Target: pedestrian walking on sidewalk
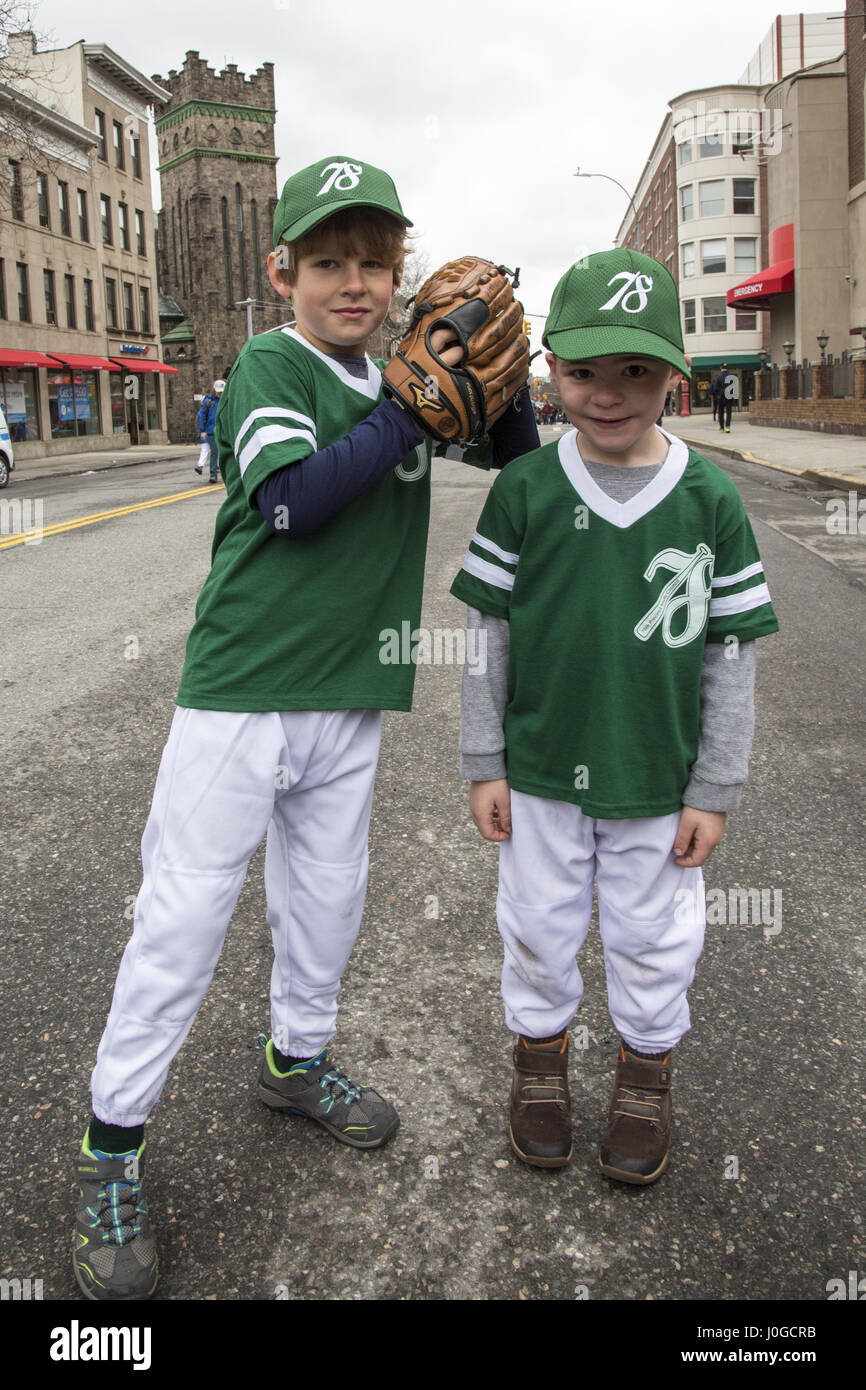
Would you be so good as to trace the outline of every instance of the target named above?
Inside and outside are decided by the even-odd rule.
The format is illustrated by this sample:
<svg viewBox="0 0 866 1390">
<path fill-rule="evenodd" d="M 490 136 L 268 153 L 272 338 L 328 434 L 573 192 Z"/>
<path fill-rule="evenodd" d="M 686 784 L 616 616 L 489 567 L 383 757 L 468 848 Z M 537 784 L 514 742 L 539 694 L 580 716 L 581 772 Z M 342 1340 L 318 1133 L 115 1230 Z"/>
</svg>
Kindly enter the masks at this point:
<svg viewBox="0 0 866 1390">
<path fill-rule="evenodd" d="M 226 384 L 224 380 L 218 378 L 213 385 L 213 391 L 205 396 L 197 418 L 198 426 L 203 447 L 199 462 L 196 466 L 196 472 L 201 473 L 206 462 L 209 462 L 209 483 L 218 482 L 218 451 L 214 432 L 218 402 Z M 207 455 L 204 451 L 206 445 Z"/>
</svg>

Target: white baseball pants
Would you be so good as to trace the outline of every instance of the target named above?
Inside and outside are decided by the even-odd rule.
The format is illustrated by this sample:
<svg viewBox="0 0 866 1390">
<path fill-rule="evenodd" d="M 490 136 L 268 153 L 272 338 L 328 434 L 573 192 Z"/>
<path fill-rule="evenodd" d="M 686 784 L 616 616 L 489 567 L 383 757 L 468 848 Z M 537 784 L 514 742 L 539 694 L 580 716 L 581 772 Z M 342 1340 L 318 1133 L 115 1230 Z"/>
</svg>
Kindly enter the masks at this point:
<svg viewBox="0 0 866 1390">
<path fill-rule="evenodd" d="M 686 995 L 704 944 L 705 904 L 702 870 L 677 867 L 672 852 L 680 816 L 618 820 L 587 818 L 576 805 L 511 791 L 512 831 L 510 840 L 501 842 L 497 920 L 506 951 L 501 982 L 508 1028 L 529 1037 L 553 1036 L 567 1027 L 582 1002 L 583 982 L 576 960 L 590 926 L 594 878 L 597 888 L 610 1017 L 625 1042 L 641 1051 L 660 1051 L 675 1046 L 691 1026 Z"/>
<path fill-rule="evenodd" d="M 359 930 L 364 905 L 368 866 L 367 840 L 381 728 L 380 710 L 241 714 L 177 708 L 161 762 L 151 810 L 142 841 L 143 880 L 136 902 L 133 931 L 120 965 L 110 1012 L 92 1077 L 93 1112 L 104 1122 L 128 1127 L 144 1122 L 162 1090 L 171 1061 L 183 1044 L 212 977 L 251 856 L 267 832 L 265 884 L 275 957 L 271 981 L 271 1029 L 277 1047 L 288 1055 L 313 1056 L 334 1036 L 340 980 Z"/>
</svg>

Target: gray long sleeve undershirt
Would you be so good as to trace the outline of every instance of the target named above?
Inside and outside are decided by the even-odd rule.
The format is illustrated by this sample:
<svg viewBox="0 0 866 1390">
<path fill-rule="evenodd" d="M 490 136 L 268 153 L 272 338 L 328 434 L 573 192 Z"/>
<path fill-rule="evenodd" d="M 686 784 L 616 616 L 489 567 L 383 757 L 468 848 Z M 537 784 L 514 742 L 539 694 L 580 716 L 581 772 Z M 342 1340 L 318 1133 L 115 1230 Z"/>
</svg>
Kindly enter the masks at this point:
<svg viewBox="0 0 866 1390">
<path fill-rule="evenodd" d="M 682 798 L 683 804 L 701 810 L 723 812 L 738 807 L 746 779 L 754 726 L 755 643 L 751 641 L 739 643 L 735 660 L 723 643 L 706 644 L 702 667 L 699 751 Z M 474 781 L 493 780 L 506 777 L 504 723 L 507 695 L 510 628 L 507 620 L 468 607 L 468 627 L 486 629 L 486 669 L 464 666 L 463 679 L 461 736 L 461 775 Z M 627 500 L 641 490 L 658 470 L 658 466 L 627 468 L 584 461 L 595 482 L 619 503 Z"/>
</svg>

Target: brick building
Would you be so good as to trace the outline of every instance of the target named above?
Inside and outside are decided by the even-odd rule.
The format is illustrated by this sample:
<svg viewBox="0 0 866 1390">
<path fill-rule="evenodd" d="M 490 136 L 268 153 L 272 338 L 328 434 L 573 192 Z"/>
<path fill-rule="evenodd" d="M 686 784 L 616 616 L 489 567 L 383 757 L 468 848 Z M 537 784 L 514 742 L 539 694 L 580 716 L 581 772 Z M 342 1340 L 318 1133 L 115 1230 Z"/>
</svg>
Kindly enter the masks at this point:
<svg viewBox="0 0 866 1390">
<path fill-rule="evenodd" d="M 186 317 L 178 324 L 176 312 L 162 318 L 164 358 L 178 369 L 167 398 L 169 436 L 174 443 L 196 441 L 195 416 L 201 394 L 226 373 L 248 335 L 246 310 L 237 303 L 252 298 L 252 331 L 257 334 L 290 318 L 290 310 L 272 289 L 267 278 L 266 257 L 272 246 L 272 220 L 277 197 L 273 63 L 267 62 L 248 78 L 231 63 L 218 74 L 194 51 L 188 51 L 182 69 L 152 80 L 171 93 L 171 100 L 155 109 L 162 205 L 157 221 L 158 269 L 162 307 L 171 299 Z"/>
</svg>

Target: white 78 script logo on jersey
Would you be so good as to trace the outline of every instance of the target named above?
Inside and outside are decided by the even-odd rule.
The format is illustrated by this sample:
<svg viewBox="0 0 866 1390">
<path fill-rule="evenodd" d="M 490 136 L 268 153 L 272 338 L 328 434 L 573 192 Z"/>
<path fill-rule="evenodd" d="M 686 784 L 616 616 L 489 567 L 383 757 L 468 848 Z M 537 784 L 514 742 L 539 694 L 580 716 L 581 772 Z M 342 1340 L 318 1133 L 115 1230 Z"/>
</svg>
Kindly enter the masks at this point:
<svg viewBox="0 0 866 1390">
<path fill-rule="evenodd" d="M 346 161 L 342 162 L 336 161 L 325 167 L 319 175 L 322 179 L 332 170 L 331 176 L 323 185 L 316 197 L 326 194 L 334 187 L 342 192 L 358 186 L 360 176 L 363 171 L 363 165 Z"/>
<path fill-rule="evenodd" d="M 685 646 L 696 638 L 703 629 L 707 614 L 711 591 L 711 576 L 714 557 L 708 546 L 700 542 L 695 553 L 690 555 L 675 548 L 662 549 L 651 561 L 644 574 L 644 578 L 651 582 L 660 567 L 674 571 L 673 578 L 666 583 L 655 603 L 635 626 L 634 633 L 642 641 L 647 641 L 661 623 L 663 639 L 668 646 L 674 648 Z M 673 616 L 684 606 L 687 610 L 685 627 L 676 637 L 671 630 Z"/>
<path fill-rule="evenodd" d="M 612 310 L 621 302 L 622 309 L 629 313 L 637 313 L 646 308 L 648 294 L 653 288 L 653 277 L 640 272 L 621 271 L 608 281 L 608 288 L 621 280 L 625 282 L 607 302 L 600 306 L 600 311 Z M 638 303 L 631 308 L 628 301 L 637 295 Z"/>
</svg>

